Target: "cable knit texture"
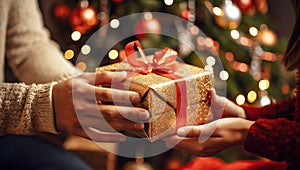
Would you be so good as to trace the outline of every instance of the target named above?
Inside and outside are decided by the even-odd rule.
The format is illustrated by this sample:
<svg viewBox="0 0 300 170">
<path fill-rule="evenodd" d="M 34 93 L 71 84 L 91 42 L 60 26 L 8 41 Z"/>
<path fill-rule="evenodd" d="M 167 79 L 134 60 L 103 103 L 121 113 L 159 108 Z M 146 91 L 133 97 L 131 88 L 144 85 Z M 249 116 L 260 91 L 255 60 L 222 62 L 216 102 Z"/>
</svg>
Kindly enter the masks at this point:
<svg viewBox="0 0 300 170">
<path fill-rule="evenodd" d="M 49 35 L 43 24 L 41 15 L 39 11 L 37 1 L 33 0 L 1 0 L 0 5 L 0 82 L 3 82 L 4 58 L 7 57 L 9 65 L 12 69 L 20 81 L 25 82 L 18 84 L 0 83 L 0 135 L 9 134 L 21 134 L 25 135 L 34 134 L 41 132 L 57 133 L 55 126 L 55 119 L 52 104 L 52 90 L 53 82 L 65 80 L 72 77 L 74 72 L 74 68 L 70 62 L 66 61 L 54 42 L 50 40 Z"/>
<path fill-rule="evenodd" d="M 246 150 L 257 155 L 268 158 L 275 161 L 285 161 L 289 164 L 288 169 L 298 169 L 300 166 L 300 124 L 299 120 L 300 116 L 299 100 L 300 96 L 299 94 L 300 90 L 300 78 L 299 73 L 300 69 L 299 67 L 297 77 L 297 86 L 296 97 L 284 100 L 276 104 L 269 105 L 261 108 L 253 108 L 244 106 L 247 116 L 251 120 L 256 120 L 256 122 L 250 127 L 246 141 L 244 146 Z"/>
</svg>

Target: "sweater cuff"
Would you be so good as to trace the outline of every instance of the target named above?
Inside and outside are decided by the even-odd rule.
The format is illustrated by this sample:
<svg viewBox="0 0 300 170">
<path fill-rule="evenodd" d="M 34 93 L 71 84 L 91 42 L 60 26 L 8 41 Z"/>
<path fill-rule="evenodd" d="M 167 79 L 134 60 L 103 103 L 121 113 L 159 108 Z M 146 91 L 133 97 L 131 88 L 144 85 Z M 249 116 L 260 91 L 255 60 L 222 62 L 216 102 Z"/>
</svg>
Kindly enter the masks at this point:
<svg viewBox="0 0 300 170">
<path fill-rule="evenodd" d="M 38 109 L 37 114 L 37 119 L 38 131 L 43 132 L 47 132 L 51 133 L 58 134 L 59 132 L 56 127 L 54 110 L 53 109 L 52 94 L 52 90 L 54 85 L 58 83 L 56 82 L 51 82 L 53 83 L 44 84 L 37 96 L 37 105 Z"/>
<path fill-rule="evenodd" d="M 245 110 L 246 118 L 249 120 L 255 121 L 255 120 L 259 119 L 259 113 L 258 109 L 260 108 L 257 108 L 245 105 L 240 106 Z"/>
</svg>

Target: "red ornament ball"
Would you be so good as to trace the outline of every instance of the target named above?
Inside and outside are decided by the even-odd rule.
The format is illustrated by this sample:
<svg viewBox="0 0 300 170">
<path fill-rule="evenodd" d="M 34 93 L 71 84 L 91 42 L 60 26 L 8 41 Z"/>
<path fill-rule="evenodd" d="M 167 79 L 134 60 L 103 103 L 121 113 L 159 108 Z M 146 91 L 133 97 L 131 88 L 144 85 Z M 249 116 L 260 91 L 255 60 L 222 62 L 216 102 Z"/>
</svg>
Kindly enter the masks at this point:
<svg viewBox="0 0 300 170">
<path fill-rule="evenodd" d="M 86 33 L 89 30 L 98 24 L 99 21 L 98 20 L 96 12 L 92 7 L 86 7 L 84 8 L 79 8 L 74 11 L 71 15 L 70 21 L 72 25 L 73 29 L 73 31 L 78 31 L 82 34 Z"/>
<path fill-rule="evenodd" d="M 232 0 L 233 3 L 239 7 L 242 12 L 242 13 L 247 14 L 252 14 L 250 15 L 254 14 L 255 10 L 256 10 L 256 6 L 255 5 L 254 0 Z"/>
<path fill-rule="evenodd" d="M 69 6 L 61 4 L 62 5 L 57 5 L 54 9 L 54 16 L 60 19 L 67 19 L 70 15 L 71 11 Z"/>
<path fill-rule="evenodd" d="M 188 19 L 189 15 L 189 11 L 187 10 L 182 10 L 181 13 L 181 17 L 184 19 Z"/>
<path fill-rule="evenodd" d="M 138 22 L 136 25 L 135 29 L 136 33 L 140 38 L 144 38 L 146 33 L 159 34 L 161 33 L 161 27 L 160 23 L 157 19 L 153 18 L 147 20 L 143 18 L 139 21 Z"/>
</svg>

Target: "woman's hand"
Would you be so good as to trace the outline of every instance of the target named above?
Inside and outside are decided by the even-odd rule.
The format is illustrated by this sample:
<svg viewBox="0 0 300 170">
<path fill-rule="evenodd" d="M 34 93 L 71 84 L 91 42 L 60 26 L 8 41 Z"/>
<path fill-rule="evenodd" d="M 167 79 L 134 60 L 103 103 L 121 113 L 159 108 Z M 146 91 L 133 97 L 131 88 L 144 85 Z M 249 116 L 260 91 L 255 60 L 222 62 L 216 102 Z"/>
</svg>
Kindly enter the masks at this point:
<svg viewBox="0 0 300 170">
<path fill-rule="evenodd" d="M 209 123 L 204 125 L 192 126 L 183 127 L 179 128 L 176 135 L 165 138 L 164 140 L 166 143 L 167 147 L 171 147 L 175 146 L 175 148 L 186 152 L 192 154 L 199 156 L 210 156 L 215 154 L 225 149 L 235 146 L 239 145 L 243 145 L 245 141 L 250 127 L 254 122 L 250 121 L 240 118 L 224 118 Z"/>
<path fill-rule="evenodd" d="M 126 76 L 126 72 L 99 72 L 97 73 L 86 73 L 72 79 L 54 85 L 52 94 L 53 96 L 53 101 L 55 112 L 56 126 L 59 131 L 88 138 L 99 141 L 114 142 L 125 141 L 126 137 L 122 134 L 115 131 L 118 130 L 140 130 L 144 128 L 143 122 L 149 119 L 149 112 L 144 109 L 131 106 L 126 106 L 126 104 L 140 102 L 140 95 L 135 92 L 115 89 L 95 86 L 97 85 L 110 84 L 113 82 L 117 83 L 123 80 Z M 106 103 L 113 103 L 112 102 L 121 104 L 123 105 L 118 105 L 103 104 Z M 98 102 L 95 101 L 102 101 L 102 104 Z"/>
<path fill-rule="evenodd" d="M 213 89 L 211 89 L 211 106 L 213 114 L 214 119 L 217 119 L 223 117 L 223 118 L 228 117 L 233 117 L 246 118 L 246 114 L 243 108 L 237 105 L 231 101 L 224 97 L 220 96 L 217 95 L 215 90 Z"/>
</svg>

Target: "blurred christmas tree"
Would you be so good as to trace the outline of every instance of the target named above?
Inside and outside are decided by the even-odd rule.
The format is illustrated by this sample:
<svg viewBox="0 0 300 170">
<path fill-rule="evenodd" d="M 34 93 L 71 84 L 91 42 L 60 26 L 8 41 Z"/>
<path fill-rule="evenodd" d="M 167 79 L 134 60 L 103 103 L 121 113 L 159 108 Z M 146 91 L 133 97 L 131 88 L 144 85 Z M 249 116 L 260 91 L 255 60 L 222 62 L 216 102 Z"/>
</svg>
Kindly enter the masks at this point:
<svg viewBox="0 0 300 170">
<path fill-rule="evenodd" d="M 268 20 L 268 6 L 266 0 L 204 0 L 200 1 L 192 0 L 179 0 L 175 1 L 171 0 L 158 1 L 154 0 L 93 0 L 67 1 L 61 0 L 52 3 L 52 15 L 55 21 L 62 24 L 52 24 L 54 32 L 60 35 L 70 35 L 60 40 L 66 59 L 75 62 L 78 52 L 89 53 L 89 47 L 84 45 L 88 38 L 99 28 L 104 25 L 114 21 L 120 17 L 135 13 L 142 12 L 146 14 L 150 12 L 162 12 L 175 15 L 183 18 L 194 24 L 208 36 L 206 38 L 198 37 L 197 44 L 193 44 L 197 49 L 210 51 L 212 55 L 219 56 L 224 67 L 224 71 L 220 73 L 222 79 L 227 81 L 227 97 L 240 104 L 248 103 L 249 104 L 266 105 L 273 99 L 277 100 L 291 95 L 295 83 L 292 74 L 286 73 L 280 64 L 280 60 L 283 55 L 286 44 L 286 39 L 278 38 L 273 28 L 276 28 L 273 23 Z M 145 47 L 153 47 L 162 48 L 167 46 L 178 50 L 180 55 L 185 61 L 194 65 L 203 65 L 189 49 L 180 46 L 180 42 L 176 43 L 164 36 L 159 36 L 161 23 L 155 18 L 146 19 L 142 18 L 136 23 L 135 30 L 138 35 L 133 39 L 139 39 Z M 182 26 L 178 26 L 178 35 L 179 41 L 187 41 L 196 31 L 194 27 Z M 120 61 L 119 56 L 108 56 L 103 64 Z M 149 31 L 155 33 L 152 35 L 143 35 L 138 32 Z M 85 63 L 79 63 L 78 67 L 83 70 L 87 69 Z"/>
<path fill-rule="evenodd" d="M 268 20 L 268 4 L 266 0 L 163 0 L 92 0 L 88 0 L 71 1 L 61 0 L 56 2 L 41 1 L 41 4 L 45 3 L 52 4 L 47 6 L 49 7 L 50 15 L 57 24 L 51 24 L 53 34 L 60 35 L 55 38 L 60 42 L 66 59 L 70 60 L 75 63 L 76 57 L 80 52 L 84 54 L 88 55 L 91 50 L 89 46 L 84 45 L 88 38 L 99 28 L 108 23 L 113 24 L 120 17 L 131 14 L 140 12 L 145 13 L 145 17 L 140 19 L 134 27 L 137 34 L 133 39 L 140 39 L 144 47 L 151 47 L 162 48 L 167 46 L 177 50 L 184 61 L 191 64 L 200 66 L 209 65 L 213 66 L 215 62 L 213 57 L 208 57 L 204 63 L 199 61 L 197 56 L 189 49 L 171 40 L 164 36 L 159 36 L 161 23 L 155 18 L 148 15 L 152 12 L 161 12 L 175 15 L 185 19 L 196 26 L 188 25 L 179 25 L 177 28 L 179 41 L 183 41 L 188 42 L 190 37 L 196 35 L 199 29 L 205 33 L 207 37 L 197 37 L 197 43 L 192 45 L 200 50 L 206 50 L 213 56 L 219 56 L 225 70 L 219 73 L 221 79 L 227 81 L 227 97 L 241 105 L 245 103 L 262 106 L 286 97 L 292 95 L 295 84 L 294 74 L 285 72 L 285 69 L 281 66 L 280 61 L 283 56 L 285 48 L 287 42 L 287 38 L 278 38 L 275 31 L 277 26 Z M 119 53 L 123 46 L 113 50 L 107 55 L 103 64 L 113 63 L 121 60 Z M 87 63 L 81 62 L 76 65 L 81 70 L 88 69 Z M 145 31 L 149 31 L 155 34 L 138 34 Z M 69 35 L 66 37 L 60 37 L 63 35 Z"/>
</svg>

